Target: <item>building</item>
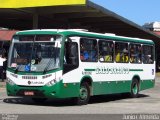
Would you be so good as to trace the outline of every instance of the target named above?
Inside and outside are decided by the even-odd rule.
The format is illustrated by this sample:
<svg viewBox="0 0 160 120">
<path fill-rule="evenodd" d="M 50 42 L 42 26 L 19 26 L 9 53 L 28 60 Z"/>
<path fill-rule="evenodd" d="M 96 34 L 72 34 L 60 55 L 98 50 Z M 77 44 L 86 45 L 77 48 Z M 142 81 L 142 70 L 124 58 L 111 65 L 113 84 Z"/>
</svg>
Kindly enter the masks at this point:
<svg viewBox="0 0 160 120">
<path fill-rule="evenodd" d="M 5 51 L 7 57 L 7 55 L 9 47 L 10 43 L 9 45 L 11 38 L 12 40 L 12 36 L 18 31 L 16 30 L 11 30 L 4 28 L 0 28 L 0 49 L 1 51 L 5 50 L 6 52 Z M 3 54 L 2 51 L 0 54 Z"/>
<path fill-rule="evenodd" d="M 160 22 L 152 22 L 150 23 L 146 23 L 142 26 L 146 29 L 154 32 L 155 34 L 160 35 Z"/>
</svg>

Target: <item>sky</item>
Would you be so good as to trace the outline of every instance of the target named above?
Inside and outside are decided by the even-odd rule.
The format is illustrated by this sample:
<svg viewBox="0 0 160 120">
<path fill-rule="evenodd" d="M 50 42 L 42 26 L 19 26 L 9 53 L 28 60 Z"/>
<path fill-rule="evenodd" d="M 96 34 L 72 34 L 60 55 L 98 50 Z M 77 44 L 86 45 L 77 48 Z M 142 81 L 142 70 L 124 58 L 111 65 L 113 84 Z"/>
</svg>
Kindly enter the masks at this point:
<svg viewBox="0 0 160 120">
<path fill-rule="evenodd" d="M 145 24 L 145 23 L 159 21 L 160 23 L 160 0 L 90 0 L 97 4 L 102 6 L 121 16 L 126 18 L 132 21 L 137 24 L 141 25 L 141 26 Z"/>
</svg>

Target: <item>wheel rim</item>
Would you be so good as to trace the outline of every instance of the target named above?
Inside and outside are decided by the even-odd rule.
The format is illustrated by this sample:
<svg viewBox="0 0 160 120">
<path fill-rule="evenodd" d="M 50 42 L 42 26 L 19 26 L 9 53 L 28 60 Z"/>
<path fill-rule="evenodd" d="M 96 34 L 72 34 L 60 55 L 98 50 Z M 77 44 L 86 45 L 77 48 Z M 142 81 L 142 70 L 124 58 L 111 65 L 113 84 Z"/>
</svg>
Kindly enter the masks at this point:
<svg viewBox="0 0 160 120">
<path fill-rule="evenodd" d="M 132 90 L 134 94 L 137 94 L 138 92 L 138 85 L 136 83 L 133 85 L 133 89 Z"/>
<path fill-rule="evenodd" d="M 86 100 L 88 96 L 88 92 L 86 88 L 85 87 L 81 87 L 80 90 L 80 99 L 82 100 Z"/>
</svg>

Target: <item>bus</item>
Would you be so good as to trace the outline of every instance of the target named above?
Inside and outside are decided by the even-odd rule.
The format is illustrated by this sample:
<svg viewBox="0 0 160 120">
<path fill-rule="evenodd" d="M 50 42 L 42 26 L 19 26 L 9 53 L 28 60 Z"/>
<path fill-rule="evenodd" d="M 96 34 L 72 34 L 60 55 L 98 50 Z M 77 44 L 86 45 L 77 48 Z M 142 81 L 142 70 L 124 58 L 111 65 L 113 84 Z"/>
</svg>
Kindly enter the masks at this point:
<svg viewBox="0 0 160 120">
<path fill-rule="evenodd" d="M 105 33 L 105 34 L 90 32 L 86 30 L 64 29 L 59 30 L 53 29 L 42 29 L 40 30 L 28 30 L 17 32 L 13 37 L 9 50 L 7 70 L 7 82 L 6 87 L 8 96 L 13 96 L 30 97 L 35 102 L 44 102 L 47 98 L 60 99 L 71 98 L 77 105 L 84 105 L 88 103 L 91 96 L 98 95 L 102 95 L 118 93 L 129 93 L 131 97 L 138 97 L 139 92 L 146 89 L 153 88 L 155 84 L 155 46 L 152 40 L 119 36 L 113 34 Z"/>
</svg>

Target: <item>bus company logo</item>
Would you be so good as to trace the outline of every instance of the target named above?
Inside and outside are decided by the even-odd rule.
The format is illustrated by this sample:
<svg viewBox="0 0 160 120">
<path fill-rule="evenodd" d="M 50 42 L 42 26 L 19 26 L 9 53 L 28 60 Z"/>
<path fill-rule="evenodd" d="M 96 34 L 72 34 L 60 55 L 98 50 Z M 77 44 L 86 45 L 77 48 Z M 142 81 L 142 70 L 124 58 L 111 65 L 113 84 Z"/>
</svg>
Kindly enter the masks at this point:
<svg viewBox="0 0 160 120">
<path fill-rule="evenodd" d="M 38 81 L 28 81 L 28 84 L 31 85 L 31 84 L 34 85 L 40 85 L 44 84 L 44 82 Z"/>
<path fill-rule="evenodd" d="M 129 74 L 129 68 L 123 67 L 97 67 L 96 70 L 96 74 Z"/>
<path fill-rule="evenodd" d="M 31 83 L 31 81 L 28 81 L 29 86 Z"/>
</svg>

